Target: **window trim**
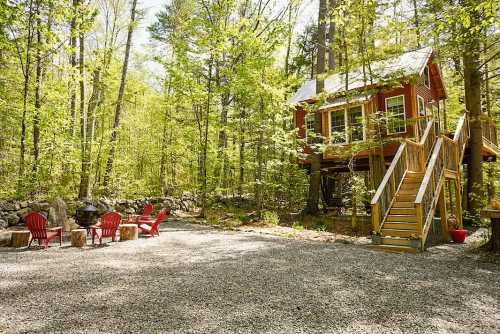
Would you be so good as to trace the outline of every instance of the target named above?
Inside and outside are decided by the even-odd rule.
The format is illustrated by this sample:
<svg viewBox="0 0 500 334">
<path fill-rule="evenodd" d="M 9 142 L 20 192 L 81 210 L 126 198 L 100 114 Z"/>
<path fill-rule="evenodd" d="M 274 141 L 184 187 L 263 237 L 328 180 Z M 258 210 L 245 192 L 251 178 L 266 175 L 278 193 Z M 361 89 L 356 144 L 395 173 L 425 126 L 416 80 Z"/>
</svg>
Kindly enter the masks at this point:
<svg viewBox="0 0 500 334">
<path fill-rule="evenodd" d="M 428 65 L 427 64 L 424 68 L 423 73 L 423 82 L 424 86 L 428 88 L 429 89 L 431 88 L 430 75 L 430 70 Z M 427 85 L 426 82 L 426 77 L 427 79 Z"/>
<path fill-rule="evenodd" d="M 342 109 L 336 109 L 328 111 L 328 141 L 329 145 L 344 145 L 348 144 L 348 140 L 346 128 L 347 123 L 346 122 L 346 117 L 345 108 L 340 108 Z M 342 112 L 344 117 L 344 142 L 342 142 L 336 143 L 332 142 L 331 121 L 331 114 L 334 113 L 339 113 Z"/>
<path fill-rule="evenodd" d="M 418 117 L 423 117 L 427 116 L 427 111 L 425 103 L 425 99 L 421 96 L 417 94 L 417 113 Z M 419 105 L 419 100 L 423 101 L 422 102 L 422 105 L 424 114 L 422 115 L 420 114 Z"/>
<path fill-rule="evenodd" d="M 308 140 L 308 132 L 307 122 L 307 118 L 313 118 L 314 122 L 316 121 L 315 118 L 315 114 L 313 113 L 306 113 L 304 117 L 304 125 L 305 139 L 307 144 L 310 144 Z"/>
<path fill-rule="evenodd" d="M 397 95 L 385 98 L 385 112 L 387 116 L 388 117 L 389 117 L 387 109 L 388 103 L 387 105 L 387 100 L 400 97 L 402 96 L 403 98 L 403 108 L 404 122 L 404 126 L 405 130 L 401 132 L 395 132 L 391 133 L 388 125 L 387 123 L 386 131 L 387 129 L 387 134 L 390 135 L 406 133 L 407 131 L 407 127 L 406 123 L 407 119 L 406 117 L 405 96 L 404 94 L 399 94 L 401 95 Z"/>
<path fill-rule="evenodd" d="M 366 135 L 365 112 L 365 107 L 364 103 L 359 103 L 350 105 L 348 109 L 346 105 L 341 108 L 334 109 L 328 111 L 328 141 L 329 145 L 346 145 L 366 141 Z M 362 117 L 363 139 L 355 141 L 350 141 L 348 128 L 349 120 L 349 109 L 352 108 L 357 107 L 361 106 Z M 344 142 L 337 143 L 332 142 L 331 121 L 331 113 L 338 113 L 342 112 L 344 116 Z"/>
<path fill-rule="evenodd" d="M 346 110 L 346 116 L 348 119 L 349 115 L 349 109 L 351 108 L 355 108 L 356 107 L 361 106 L 361 113 L 362 117 L 361 122 L 363 133 L 363 140 L 349 141 L 349 143 L 357 143 L 361 142 L 366 141 L 366 135 L 365 116 L 365 111 L 364 104 L 354 104 L 356 105 L 349 106 L 349 108 L 345 108 Z M 349 124 L 351 123 L 349 122 L 348 122 Z M 347 133 L 347 128 L 346 131 Z"/>
</svg>

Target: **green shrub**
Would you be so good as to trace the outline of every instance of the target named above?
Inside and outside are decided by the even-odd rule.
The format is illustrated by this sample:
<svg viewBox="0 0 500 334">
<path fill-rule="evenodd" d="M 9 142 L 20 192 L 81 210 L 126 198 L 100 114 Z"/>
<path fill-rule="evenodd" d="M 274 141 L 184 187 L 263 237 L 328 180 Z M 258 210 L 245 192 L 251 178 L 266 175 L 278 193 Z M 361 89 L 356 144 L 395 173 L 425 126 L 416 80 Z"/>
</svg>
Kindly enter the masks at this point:
<svg viewBox="0 0 500 334">
<path fill-rule="evenodd" d="M 305 229 L 303 225 L 302 224 L 298 222 L 294 222 L 292 225 L 292 228 L 298 231 L 303 231 Z"/>
<path fill-rule="evenodd" d="M 269 225 L 273 225 L 275 226 L 279 224 L 279 217 L 277 213 L 273 211 L 265 211 L 262 215 L 262 219 L 263 223 Z"/>
</svg>

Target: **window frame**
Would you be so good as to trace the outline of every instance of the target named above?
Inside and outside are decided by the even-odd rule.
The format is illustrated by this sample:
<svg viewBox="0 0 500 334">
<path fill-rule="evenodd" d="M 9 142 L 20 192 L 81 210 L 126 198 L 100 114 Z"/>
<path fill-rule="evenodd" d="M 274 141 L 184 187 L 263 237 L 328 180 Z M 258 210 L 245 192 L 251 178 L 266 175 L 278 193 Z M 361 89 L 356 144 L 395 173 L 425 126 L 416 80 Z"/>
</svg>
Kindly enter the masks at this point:
<svg viewBox="0 0 500 334">
<path fill-rule="evenodd" d="M 328 141 L 330 145 L 343 145 L 348 144 L 347 132 L 346 130 L 347 122 L 345 112 L 345 108 L 340 108 L 342 109 L 336 109 L 328 111 Z M 344 142 L 332 142 L 332 134 L 331 127 L 332 113 L 340 113 L 342 112 L 343 113 L 344 121 Z"/>
<path fill-rule="evenodd" d="M 424 86 L 430 89 L 431 85 L 430 80 L 430 70 L 428 65 L 427 64 L 424 68 L 423 73 L 423 82 Z M 427 80 L 427 84 L 426 82 Z"/>
<path fill-rule="evenodd" d="M 348 137 L 348 141 L 350 143 L 357 143 L 361 142 L 366 141 L 365 122 L 365 111 L 364 104 L 358 104 L 350 106 L 349 107 L 349 108 L 345 108 L 346 112 L 346 119 L 349 120 L 346 124 L 346 133 Z M 355 108 L 357 107 L 361 107 L 361 116 L 362 136 L 363 137 L 361 140 L 357 140 L 353 141 L 352 138 L 349 138 L 350 137 L 352 136 L 352 132 L 350 135 L 347 128 L 347 124 L 351 124 L 350 120 L 349 121 L 350 114 L 350 113 L 349 109 Z"/>
<path fill-rule="evenodd" d="M 399 98 L 399 97 L 403 97 L 403 107 L 404 125 L 404 131 L 400 132 L 390 132 L 390 128 L 388 123 L 386 127 L 387 135 L 402 134 L 407 132 L 407 127 L 406 120 L 407 122 L 406 111 L 405 103 L 406 101 L 404 93 L 399 95 L 397 95 L 385 98 L 385 111 L 387 118 L 388 122 L 389 120 L 389 116 L 387 108 L 388 108 L 388 103 L 386 102 L 390 99 Z"/>
<path fill-rule="evenodd" d="M 329 145 L 347 145 L 353 143 L 358 143 L 366 140 L 366 136 L 365 113 L 365 107 L 363 103 L 354 104 L 349 106 L 349 108 L 346 106 L 328 111 L 328 141 Z M 361 107 L 362 121 L 361 125 L 362 123 L 363 139 L 361 140 L 351 141 L 348 128 L 349 120 L 349 109 L 356 107 Z M 344 141 L 336 143 L 332 141 L 332 134 L 331 127 L 332 113 L 340 113 L 343 112 L 344 122 Z"/>
<path fill-rule="evenodd" d="M 304 117 L 304 121 L 305 139 L 307 144 L 312 144 L 309 142 L 309 138 L 308 134 L 309 132 L 308 125 L 308 118 L 312 118 L 313 120 L 314 128 L 315 126 L 315 122 L 316 122 L 315 118 L 315 114 L 313 113 L 306 113 Z"/>
<path fill-rule="evenodd" d="M 418 95 L 417 96 L 417 114 L 419 117 L 423 117 L 427 116 L 427 111 L 425 103 L 425 99 L 422 96 Z M 423 110 L 424 114 L 420 114 L 419 103 L 420 100 L 422 103 Z"/>
</svg>

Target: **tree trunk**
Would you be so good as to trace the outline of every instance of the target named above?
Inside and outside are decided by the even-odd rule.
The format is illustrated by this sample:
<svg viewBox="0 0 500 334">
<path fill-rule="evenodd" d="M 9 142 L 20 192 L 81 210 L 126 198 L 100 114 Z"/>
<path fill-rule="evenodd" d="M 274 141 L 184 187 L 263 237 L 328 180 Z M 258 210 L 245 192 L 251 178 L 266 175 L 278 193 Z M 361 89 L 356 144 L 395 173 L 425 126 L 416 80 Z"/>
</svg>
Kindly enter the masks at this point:
<svg viewBox="0 0 500 334">
<path fill-rule="evenodd" d="M 83 153 L 81 167 L 81 173 L 79 193 L 78 199 L 84 199 L 89 197 L 90 193 L 90 182 L 91 162 L 92 146 L 94 134 L 96 115 L 96 109 L 100 102 L 100 93 L 101 89 L 100 84 L 100 70 L 99 68 L 94 71 L 93 77 L 92 92 L 88 105 L 88 109 L 86 115 L 87 120 L 85 129 L 85 140 Z"/>
<path fill-rule="evenodd" d="M 414 21 L 417 43 L 417 47 L 420 48 L 421 46 L 421 39 L 420 26 L 420 22 L 418 12 L 417 0 L 412 0 L 413 4 L 414 16 Z"/>
<path fill-rule="evenodd" d="M 335 44 L 336 32 L 336 28 L 334 18 L 332 14 L 332 12 L 336 6 L 336 0 L 329 0 L 329 10 L 330 14 L 328 34 L 328 69 L 331 71 L 335 70 L 336 66 L 335 55 L 335 48 L 332 46 Z"/>
<path fill-rule="evenodd" d="M 479 52 L 479 43 L 477 37 L 470 38 L 465 46 L 463 57 L 464 69 L 464 82 L 466 107 L 469 112 L 470 126 L 470 163 L 467 169 L 468 181 L 471 192 L 468 193 L 469 199 L 469 213 L 474 217 L 479 217 L 479 211 L 482 206 L 482 200 L 484 199 L 482 169 L 482 135 L 481 112 L 481 74 L 479 70 L 479 63 L 480 59 Z"/>
<path fill-rule="evenodd" d="M 243 106 L 240 113 L 240 136 L 239 141 L 240 139 L 239 152 L 239 172 L 238 193 L 240 197 L 243 191 L 243 187 L 245 176 L 245 129 L 246 123 L 245 125 L 246 111 Z"/>
<path fill-rule="evenodd" d="M 28 20 L 28 32 L 26 40 L 25 64 L 24 69 L 23 102 L 23 110 L 21 124 L 20 152 L 19 173 L 18 177 L 19 179 L 18 188 L 18 192 L 19 192 L 24 173 L 25 167 L 25 155 L 26 133 L 26 121 L 28 110 L 29 87 L 31 67 L 31 51 L 33 35 L 33 1 L 30 1 L 29 5 Z M 22 59 L 20 59 L 20 60 L 22 64 Z"/>
<path fill-rule="evenodd" d="M 207 93 L 206 114 L 203 127 L 203 136 L 201 157 L 200 161 L 201 183 L 201 208 L 200 217 L 205 217 L 207 204 L 207 163 L 209 124 L 209 119 L 212 101 L 212 73 L 213 59 L 211 58 L 209 62 L 208 71 L 207 89 Z"/>
<path fill-rule="evenodd" d="M 77 64 L 76 58 L 77 38 L 77 13 L 79 4 L 79 0 L 73 0 L 73 9 L 72 18 L 70 24 L 70 58 L 71 72 L 69 88 L 70 90 L 70 127 L 69 131 L 72 137 L 75 135 L 76 111 L 76 97 L 75 80 L 75 76 Z"/>
<path fill-rule="evenodd" d="M 309 155 L 309 159 L 311 163 L 308 197 L 305 209 L 305 213 L 314 214 L 318 213 L 318 205 L 321 182 L 321 168 L 322 152 L 315 152 L 318 150 L 314 148 L 314 152 Z M 326 53 L 325 42 L 326 26 L 325 28 L 326 4 L 326 0 L 320 0 L 320 3 L 318 17 L 318 42 L 317 67 L 316 90 L 316 94 L 318 95 L 322 93 L 324 89 L 324 80 L 321 76 L 325 71 L 325 59 Z M 322 140 L 321 131 L 322 133 L 322 115 L 320 111 L 315 111 L 315 128 L 316 138 L 315 143 L 319 144 Z"/>
<path fill-rule="evenodd" d="M 33 119 L 33 176 L 35 183 L 37 175 L 39 163 L 40 141 L 40 111 L 42 103 L 41 99 L 42 99 L 41 93 L 42 85 L 42 65 L 43 67 L 41 55 L 42 40 L 40 10 L 40 1 L 37 1 L 36 6 L 36 14 L 37 18 L 36 31 L 36 39 L 37 43 L 36 50 L 35 79 L 35 100 L 34 107 L 35 107 Z"/>
<path fill-rule="evenodd" d="M 129 58 L 132 42 L 132 36 L 136 23 L 136 10 L 137 0 L 132 0 L 131 17 L 128 29 L 127 39 L 121 78 L 119 90 L 115 110 L 115 116 L 110 141 L 110 149 L 106 165 L 103 185 L 105 194 L 110 195 L 110 180 L 112 172 L 115 152 L 116 148 L 117 133 L 120 123 L 123 106 L 123 102 L 125 90 Z"/>
</svg>

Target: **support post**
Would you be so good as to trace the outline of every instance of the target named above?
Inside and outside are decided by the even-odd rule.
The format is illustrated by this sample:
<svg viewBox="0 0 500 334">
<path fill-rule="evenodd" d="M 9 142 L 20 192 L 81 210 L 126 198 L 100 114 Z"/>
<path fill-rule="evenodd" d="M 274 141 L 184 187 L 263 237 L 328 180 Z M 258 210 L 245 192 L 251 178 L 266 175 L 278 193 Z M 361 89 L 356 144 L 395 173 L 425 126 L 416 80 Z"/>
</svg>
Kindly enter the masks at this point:
<svg viewBox="0 0 500 334">
<path fill-rule="evenodd" d="M 447 215 L 446 210 L 445 189 L 445 185 L 443 184 L 440 191 L 438 201 L 439 210 L 441 219 L 441 223 L 442 231 L 443 241 L 448 241 L 448 232 Z"/>
</svg>

